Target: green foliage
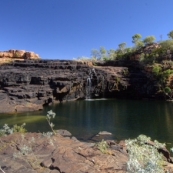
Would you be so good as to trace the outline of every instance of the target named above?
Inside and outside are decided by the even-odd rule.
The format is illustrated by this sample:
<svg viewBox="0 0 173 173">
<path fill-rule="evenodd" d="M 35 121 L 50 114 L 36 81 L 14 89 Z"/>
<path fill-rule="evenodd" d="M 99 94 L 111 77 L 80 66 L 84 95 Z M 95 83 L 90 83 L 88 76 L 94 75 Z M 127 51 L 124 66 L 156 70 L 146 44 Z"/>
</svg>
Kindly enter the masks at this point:
<svg viewBox="0 0 173 173">
<path fill-rule="evenodd" d="M 165 70 L 160 74 L 167 79 L 171 73 L 172 74 L 173 74 L 173 70 L 169 69 Z"/>
<path fill-rule="evenodd" d="M 165 145 L 157 142 L 156 141 L 156 146 L 148 145 L 145 143 L 148 141 L 150 141 L 150 138 L 144 135 L 141 135 L 135 139 L 130 139 L 125 141 L 129 156 L 129 159 L 127 163 L 127 172 L 130 173 L 140 173 L 138 172 L 145 173 L 164 173 L 163 165 L 164 161 L 161 154 L 158 152 L 156 147 L 159 146 L 157 145 L 163 146 Z"/>
<path fill-rule="evenodd" d="M 17 125 L 17 124 L 13 126 L 13 132 L 15 132 L 24 133 L 28 131 L 23 127 L 27 124 L 24 123 L 20 126 Z"/>
<path fill-rule="evenodd" d="M 120 50 L 123 52 L 125 48 L 126 44 L 124 41 L 123 43 L 121 43 L 118 45 Z"/>
<path fill-rule="evenodd" d="M 124 49 L 125 54 L 126 53 L 128 53 L 132 52 L 132 48 L 130 47 L 128 47 Z"/>
<path fill-rule="evenodd" d="M 143 53 L 142 52 L 139 58 L 139 61 L 144 62 L 145 58 L 145 54 Z"/>
<path fill-rule="evenodd" d="M 7 125 L 9 124 L 4 124 L 3 128 L 1 129 L 0 130 L 0 136 L 1 136 L 14 133 L 15 132 L 24 133 L 28 131 L 23 127 L 27 124 L 23 123 L 21 126 L 15 125 L 11 128 Z"/>
<path fill-rule="evenodd" d="M 164 94 L 168 97 L 170 97 L 168 98 L 172 100 L 172 91 L 170 87 L 166 86 L 163 90 Z"/>
<path fill-rule="evenodd" d="M 140 40 L 142 38 L 141 34 L 134 34 L 132 37 L 132 42 L 136 44 L 136 42 Z"/>
<path fill-rule="evenodd" d="M 2 129 L 0 129 L 0 136 L 4 136 L 5 135 L 5 131 Z"/>
<path fill-rule="evenodd" d="M 106 141 L 102 140 L 102 141 L 97 143 L 96 145 L 99 150 L 103 153 L 106 154 L 107 152 L 108 147 L 109 147 Z"/>
<path fill-rule="evenodd" d="M 136 41 L 135 46 L 136 44 L 136 48 L 140 48 L 144 46 L 144 45 L 143 41 L 139 40 L 140 41 Z"/>
<path fill-rule="evenodd" d="M 145 45 L 149 44 L 154 42 L 155 38 L 154 36 L 147 36 L 146 39 L 145 37 L 143 41 Z"/>
<path fill-rule="evenodd" d="M 91 56 L 96 59 L 100 58 L 99 57 L 99 51 L 96 49 L 92 49 L 91 52 Z"/>
<path fill-rule="evenodd" d="M 158 76 L 161 70 L 161 67 L 158 65 L 154 65 L 152 69 L 152 71 L 154 75 Z"/>
<path fill-rule="evenodd" d="M 123 69 L 123 71 L 122 71 L 125 76 L 129 74 L 129 73 L 128 69 Z"/>
<path fill-rule="evenodd" d="M 167 50 L 168 49 L 173 50 L 173 40 L 165 40 L 161 42 L 160 43 L 160 44 L 163 50 Z"/>
<path fill-rule="evenodd" d="M 172 30 L 167 34 L 169 38 L 173 39 L 173 30 Z"/>
<path fill-rule="evenodd" d="M 106 49 L 102 46 L 101 45 L 99 50 L 95 49 L 92 49 L 91 52 L 91 58 L 94 59 L 101 60 L 108 59 L 109 61 L 109 58 L 106 53 L 107 53 Z"/>
<path fill-rule="evenodd" d="M 100 46 L 100 53 L 101 55 L 105 55 L 107 51 L 106 50 L 103 46 Z"/>
<path fill-rule="evenodd" d="M 116 58 L 116 53 L 114 49 L 111 49 L 107 51 L 107 53 L 110 61 L 111 60 L 112 60 Z"/>
</svg>

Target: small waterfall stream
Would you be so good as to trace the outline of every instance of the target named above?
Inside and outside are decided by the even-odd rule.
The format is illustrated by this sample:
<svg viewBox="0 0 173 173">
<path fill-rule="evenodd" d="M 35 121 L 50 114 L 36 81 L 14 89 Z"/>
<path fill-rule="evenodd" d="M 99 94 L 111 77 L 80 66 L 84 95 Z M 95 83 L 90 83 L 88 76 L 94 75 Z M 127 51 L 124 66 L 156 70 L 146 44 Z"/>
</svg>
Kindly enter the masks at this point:
<svg viewBox="0 0 173 173">
<path fill-rule="evenodd" d="M 102 80 L 102 88 L 101 88 L 103 95 L 102 97 L 105 98 L 105 77 L 103 75 Z"/>
<path fill-rule="evenodd" d="M 91 97 L 91 89 L 92 85 L 91 78 L 90 75 L 87 79 L 86 90 L 86 99 L 90 99 Z"/>
<path fill-rule="evenodd" d="M 97 74 L 94 68 L 93 68 L 89 70 L 89 72 L 88 76 L 86 80 L 86 84 L 85 87 L 86 91 L 85 98 L 87 99 L 98 98 L 102 97 L 103 99 L 105 96 L 105 76 L 103 76 L 97 75 Z"/>
</svg>

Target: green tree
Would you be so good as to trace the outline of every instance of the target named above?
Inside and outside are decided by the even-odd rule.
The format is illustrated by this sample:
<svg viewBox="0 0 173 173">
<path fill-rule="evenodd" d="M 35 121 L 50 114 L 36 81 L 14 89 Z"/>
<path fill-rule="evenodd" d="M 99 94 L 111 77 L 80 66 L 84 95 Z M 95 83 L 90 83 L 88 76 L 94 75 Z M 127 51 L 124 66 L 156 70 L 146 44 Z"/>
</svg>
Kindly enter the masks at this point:
<svg viewBox="0 0 173 173">
<path fill-rule="evenodd" d="M 139 33 L 135 34 L 132 36 L 132 41 L 135 45 L 136 43 L 136 42 L 140 40 L 142 38 L 141 34 L 137 34 Z"/>
<path fill-rule="evenodd" d="M 105 48 L 102 46 L 100 46 L 99 53 L 99 57 L 100 55 L 99 59 L 102 59 L 100 60 L 107 58 L 106 52 L 107 52 Z"/>
<path fill-rule="evenodd" d="M 165 40 L 160 43 L 160 44 L 162 48 L 163 49 L 167 50 L 168 49 L 173 50 L 173 40 Z"/>
<path fill-rule="evenodd" d="M 100 52 L 102 55 L 106 54 L 106 49 L 102 46 L 100 46 Z"/>
<path fill-rule="evenodd" d="M 152 69 L 153 74 L 156 76 L 158 76 L 161 71 L 161 67 L 158 65 L 154 65 Z"/>
<path fill-rule="evenodd" d="M 118 45 L 120 50 L 121 50 L 123 53 L 126 45 L 126 42 L 123 42 Z"/>
<path fill-rule="evenodd" d="M 107 51 L 107 52 L 109 59 L 115 59 L 116 58 L 116 54 L 114 49 L 111 49 Z"/>
<path fill-rule="evenodd" d="M 172 30 L 167 34 L 170 39 L 173 39 L 173 30 Z"/>
<path fill-rule="evenodd" d="M 145 45 L 149 44 L 154 42 L 155 38 L 154 36 L 149 36 L 145 37 L 143 41 Z"/>
<path fill-rule="evenodd" d="M 135 44 L 137 48 L 140 48 L 144 46 L 144 45 L 143 41 L 140 40 L 135 43 Z"/>
<path fill-rule="evenodd" d="M 130 47 L 128 47 L 124 49 L 125 54 L 126 53 L 130 53 L 132 50 L 132 48 Z"/>
<path fill-rule="evenodd" d="M 96 49 L 92 49 L 91 52 L 91 58 L 95 59 L 99 59 L 99 51 Z"/>
</svg>

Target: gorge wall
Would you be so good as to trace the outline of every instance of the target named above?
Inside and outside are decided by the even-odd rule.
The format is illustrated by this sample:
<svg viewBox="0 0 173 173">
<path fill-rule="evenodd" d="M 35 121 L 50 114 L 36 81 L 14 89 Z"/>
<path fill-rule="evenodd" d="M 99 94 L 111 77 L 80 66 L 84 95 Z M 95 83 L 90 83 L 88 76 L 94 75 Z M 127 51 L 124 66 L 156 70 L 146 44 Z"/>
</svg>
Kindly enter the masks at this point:
<svg viewBox="0 0 173 173">
<path fill-rule="evenodd" d="M 35 60 L 25 60 L 21 61 L 17 60 L 10 63 L 2 64 L 0 67 L 0 112 L 15 112 L 30 111 L 42 109 L 44 105 L 50 104 L 54 102 L 58 102 L 82 99 L 99 98 L 103 97 L 108 98 L 148 98 L 154 97 L 157 90 L 152 80 L 148 77 L 146 72 L 141 69 L 138 61 L 133 61 L 123 62 L 119 61 L 99 62 L 95 63 L 95 67 L 91 62 L 89 62 L 62 60 Z"/>
</svg>

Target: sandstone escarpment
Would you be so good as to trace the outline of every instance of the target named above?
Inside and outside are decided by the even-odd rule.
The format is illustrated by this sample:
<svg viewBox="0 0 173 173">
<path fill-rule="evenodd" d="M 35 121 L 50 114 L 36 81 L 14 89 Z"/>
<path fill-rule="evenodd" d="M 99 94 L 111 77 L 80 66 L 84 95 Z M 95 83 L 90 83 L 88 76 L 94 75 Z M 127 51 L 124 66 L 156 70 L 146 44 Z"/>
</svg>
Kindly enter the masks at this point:
<svg viewBox="0 0 173 173">
<path fill-rule="evenodd" d="M 9 50 L 7 51 L 0 51 L 0 61 L 1 63 L 10 61 L 11 60 L 20 59 L 18 60 L 29 59 L 40 59 L 39 55 L 33 52 L 22 50 Z"/>
<path fill-rule="evenodd" d="M 127 97 L 134 98 L 153 97 L 155 93 L 156 89 L 152 81 L 150 81 L 145 72 L 140 69 L 136 61 L 125 62 L 115 61 L 104 63 L 97 63 L 95 67 L 91 63 L 78 61 L 56 60 L 28 60 L 20 61 L 18 60 L 11 63 L 0 65 L 0 112 L 18 112 L 42 109 L 43 105 L 50 104 L 54 102 L 58 102 L 82 99 L 98 98 L 103 97 L 112 98 Z"/>
</svg>

